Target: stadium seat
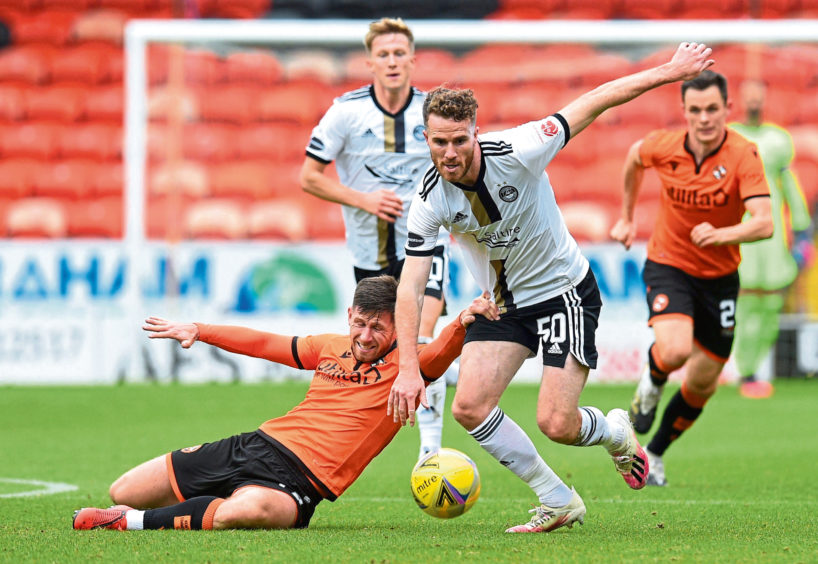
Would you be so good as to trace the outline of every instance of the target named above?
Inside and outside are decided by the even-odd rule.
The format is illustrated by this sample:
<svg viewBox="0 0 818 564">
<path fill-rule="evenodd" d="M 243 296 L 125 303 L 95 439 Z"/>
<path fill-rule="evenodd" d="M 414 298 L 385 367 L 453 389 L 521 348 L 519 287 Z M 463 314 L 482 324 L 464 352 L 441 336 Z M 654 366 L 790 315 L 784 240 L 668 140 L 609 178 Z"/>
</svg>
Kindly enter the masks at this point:
<svg viewBox="0 0 818 564">
<path fill-rule="evenodd" d="M 144 216 L 145 226 L 147 237 L 151 239 L 165 239 L 175 243 L 181 240 L 184 235 L 183 219 L 191 201 L 178 195 L 165 195 L 161 196 L 151 196 L 147 199 Z"/>
<path fill-rule="evenodd" d="M 450 51 L 442 49 L 422 48 L 415 51 L 415 72 L 413 80 L 414 84 L 425 90 L 429 90 L 433 87 L 452 81 L 457 75 L 457 59 Z"/>
<path fill-rule="evenodd" d="M 121 84 L 112 84 L 110 85 L 99 85 L 87 91 L 84 101 L 85 105 L 84 110 L 86 118 L 90 121 L 108 121 L 122 123 L 124 112 L 124 90 Z"/>
<path fill-rule="evenodd" d="M 241 239 L 247 236 L 247 224 L 245 211 L 235 201 L 227 199 L 209 199 L 192 203 L 184 218 L 184 237 L 190 239 Z"/>
<path fill-rule="evenodd" d="M 21 120 L 26 117 L 25 110 L 25 102 L 27 94 L 33 89 L 29 85 L 25 84 L 12 83 L 10 84 L 0 84 L 0 122 Z"/>
<path fill-rule="evenodd" d="M 73 202 L 68 205 L 69 212 L 67 226 L 68 237 L 113 238 L 122 238 L 124 231 L 124 223 L 123 219 L 124 213 L 122 196 L 110 196 L 102 198 L 96 198 L 80 202 Z"/>
<path fill-rule="evenodd" d="M 325 201 L 315 197 L 309 196 L 305 203 L 305 210 L 307 222 L 308 238 L 311 240 L 322 240 L 341 241 L 345 240 L 345 226 L 340 205 Z"/>
<path fill-rule="evenodd" d="M 60 145 L 61 154 L 66 157 L 87 158 L 102 160 L 116 160 L 121 159 L 123 142 L 122 125 L 104 122 L 75 124 L 62 130 Z"/>
<path fill-rule="evenodd" d="M 333 84 L 340 81 L 342 74 L 338 60 L 330 51 L 318 49 L 305 49 L 291 52 L 286 59 L 284 66 L 285 79 L 289 81 L 304 80 L 302 79 L 315 80 L 327 84 Z"/>
<path fill-rule="evenodd" d="M 368 67 L 366 62 L 368 58 L 365 52 L 357 51 L 352 51 L 344 58 L 343 65 L 343 72 L 346 80 L 357 83 L 364 84 L 371 81 L 372 74 Z"/>
<path fill-rule="evenodd" d="M 585 242 L 596 243 L 607 241 L 609 237 L 609 232 L 611 225 L 611 219 L 609 215 L 608 208 L 604 205 L 594 201 L 573 200 L 559 205 L 564 220 L 569 231 L 576 240 L 581 243 Z"/>
<path fill-rule="evenodd" d="M 25 96 L 26 114 L 31 120 L 50 120 L 68 122 L 73 122 L 82 119 L 85 113 L 86 99 L 90 89 L 74 84 L 61 84 L 41 87 L 27 91 Z"/>
<path fill-rule="evenodd" d="M 251 159 L 262 158 L 277 162 L 302 162 L 305 155 L 305 148 L 309 142 L 312 127 L 294 124 L 271 122 L 259 125 L 249 125 L 241 129 L 236 137 L 236 148 L 240 159 Z"/>
<path fill-rule="evenodd" d="M 33 195 L 33 178 L 37 171 L 42 165 L 42 161 L 31 159 L 0 159 L 0 198 L 7 199 L 14 199 L 28 197 Z"/>
<path fill-rule="evenodd" d="M 5 157 L 30 157 L 45 160 L 55 157 L 59 153 L 61 139 L 64 131 L 64 125 L 48 122 L 23 122 L 18 125 L 4 127 L 0 140 L 1 154 Z"/>
<path fill-rule="evenodd" d="M 250 207 L 248 214 L 248 233 L 251 238 L 278 239 L 293 242 L 304 241 L 307 237 L 307 220 L 302 206 L 298 200 L 284 199 L 274 199 L 253 203 Z"/>
<path fill-rule="evenodd" d="M 167 162 L 149 169 L 148 189 L 151 196 L 158 196 L 171 194 L 177 191 L 188 198 L 200 198 L 210 195 L 209 178 L 207 170 L 202 164 L 189 161 L 180 161 L 178 162 Z"/>
<path fill-rule="evenodd" d="M 241 199 L 246 201 L 263 199 L 277 196 L 280 192 L 275 189 L 279 184 L 277 180 L 276 167 L 266 161 L 259 160 L 257 161 L 236 161 L 214 166 L 210 169 L 210 182 L 211 193 L 215 197 Z"/>
<path fill-rule="evenodd" d="M 128 17 L 126 13 L 120 10 L 112 9 L 100 9 L 96 10 L 89 10 L 81 14 L 73 23 L 72 35 L 78 41 L 106 41 L 119 45 L 123 43 L 124 27 Z"/>
<path fill-rule="evenodd" d="M 20 81 L 35 84 L 41 84 L 50 81 L 51 60 L 57 49 L 52 45 L 30 44 L 32 45 L 11 46 L 0 51 L 0 81 Z"/>
<path fill-rule="evenodd" d="M 219 56 L 212 51 L 205 49 L 188 49 L 183 51 L 182 78 L 185 84 L 190 84 L 213 85 L 223 81 L 224 73 L 223 62 Z M 170 55 L 172 57 L 176 56 L 174 50 L 171 50 Z"/>
<path fill-rule="evenodd" d="M 122 196 L 124 192 L 124 175 L 122 162 L 117 161 L 95 162 L 93 168 L 93 172 L 91 181 L 94 195 L 99 197 L 110 196 Z"/>
<path fill-rule="evenodd" d="M 15 44 L 38 43 L 48 43 L 59 46 L 65 45 L 71 40 L 73 23 L 77 18 L 78 12 L 71 10 L 50 9 L 52 10 L 37 10 L 29 12 L 24 12 L 22 16 L 15 21 L 11 30 Z"/>
<path fill-rule="evenodd" d="M 178 119 L 188 121 L 199 119 L 199 99 L 193 91 L 185 87 L 155 86 L 149 89 L 148 102 L 148 115 L 150 120 L 159 121 L 171 119 L 173 112 L 178 112 Z"/>
<path fill-rule="evenodd" d="M 88 198 L 93 192 L 93 162 L 81 159 L 71 159 L 73 160 L 53 161 L 44 163 L 38 168 L 33 176 L 34 196 L 56 198 L 64 201 L 69 200 L 79 201 Z"/>
<path fill-rule="evenodd" d="M 306 125 L 315 125 L 332 102 L 332 94 L 318 84 L 307 82 L 299 82 L 295 83 L 287 83 L 275 88 L 258 93 L 256 112 L 256 118 L 266 121 L 288 121 Z"/>
<path fill-rule="evenodd" d="M 230 122 L 243 125 L 253 120 L 255 116 L 254 107 L 259 96 L 257 88 L 251 88 L 241 85 L 227 85 L 197 91 L 197 96 L 199 111 L 199 116 L 202 120 Z"/>
<path fill-rule="evenodd" d="M 464 54 L 461 58 L 458 65 L 458 80 L 464 84 L 469 85 L 487 82 L 513 83 L 518 81 L 522 78 L 518 68 L 520 61 L 524 61 L 537 52 L 537 48 L 524 44 L 488 44 L 474 49 Z"/>
<path fill-rule="evenodd" d="M 231 124 L 211 123 L 193 123 L 185 125 L 182 137 L 182 154 L 184 158 L 203 162 L 212 163 L 230 160 L 235 156 L 239 139 L 239 134 L 243 129 Z"/>
<path fill-rule="evenodd" d="M 51 61 L 51 80 L 55 82 L 76 82 L 88 85 L 120 81 L 122 74 L 122 49 L 114 44 L 102 42 L 88 42 L 60 51 Z"/>
<path fill-rule="evenodd" d="M 146 61 L 147 67 L 148 83 L 151 85 L 163 84 L 167 82 L 169 69 L 169 54 L 171 50 L 169 46 L 165 44 L 158 44 L 154 43 L 149 45 L 148 44 Z"/>
<path fill-rule="evenodd" d="M 624 19 L 670 19 L 674 17 L 674 12 L 677 8 L 678 4 L 678 0 L 654 0 L 650 2 L 646 2 L 643 0 L 619 0 L 620 4 L 619 6 L 620 16 Z"/>
<path fill-rule="evenodd" d="M 225 77 L 228 82 L 235 83 L 257 84 L 264 86 L 269 86 L 278 82 L 282 79 L 284 72 L 283 66 L 272 51 L 240 51 L 228 55 L 225 60 Z"/>
<path fill-rule="evenodd" d="M 655 227 L 661 205 L 661 198 L 640 198 L 637 202 L 634 214 L 636 225 L 636 239 L 640 241 L 645 241 L 649 239 Z"/>
<path fill-rule="evenodd" d="M 49 198 L 24 198 L 12 202 L 6 212 L 6 228 L 8 236 L 15 238 L 61 238 L 67 235 L 67 221 L 66 212 L 63 206 L 59 201 Z"/>
</svg>

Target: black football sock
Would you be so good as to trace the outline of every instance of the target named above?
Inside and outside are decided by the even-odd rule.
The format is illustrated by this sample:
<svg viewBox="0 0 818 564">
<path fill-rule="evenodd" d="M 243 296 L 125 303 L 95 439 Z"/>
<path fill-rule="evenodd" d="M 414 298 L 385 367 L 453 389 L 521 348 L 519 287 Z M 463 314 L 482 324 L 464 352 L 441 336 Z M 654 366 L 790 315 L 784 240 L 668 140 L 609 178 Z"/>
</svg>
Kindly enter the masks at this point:
<svg viewBox="0 0 818 564">
<path fill-rule="evenodd" d="M 680 435 L 692 425 L 702 412 L 704 405 L 708 399 L 688 391 L 683 383 L 682 388 L 672 397 L 666 408 L 660 425 L 647 447 L 648 450 L 657 455 L 662 456 L 672 442 L 678 439 Z"/>
<path fill-rule="evenodd" d="M 656 351 L 656 343 L 653 343 L 649 349 L 648 354 L 648 359 L 650 374 L 650 379 L 655 386 L 660 387 L 664 385 L 667 381 L 670 372 L 668 372 L 659 367 L 655 357 Z"/>
<path fill-rule="evenodd" d="M 144 529 L 168 529 L 207 530 L 212 529 L 215 512 L 224 499 L 211 496 L 201 496 L 192 498 L 176 505 L 154 509 L 146 510 L 144 514 L 143 523 Z"/>
</svg>

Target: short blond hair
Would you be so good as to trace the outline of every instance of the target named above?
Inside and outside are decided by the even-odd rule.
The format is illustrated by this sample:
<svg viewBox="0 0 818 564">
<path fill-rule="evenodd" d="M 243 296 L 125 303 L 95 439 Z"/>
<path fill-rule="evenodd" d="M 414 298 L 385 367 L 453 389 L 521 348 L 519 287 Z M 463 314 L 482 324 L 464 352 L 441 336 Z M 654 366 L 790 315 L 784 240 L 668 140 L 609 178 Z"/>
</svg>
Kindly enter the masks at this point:
<svg viewBox="0 0 818 564">
<path fill-rule="evenodd" d="M 476 112 L 478 104 L 471 89 L 451 89 L 439 86 L 427 93 L 423 106 L 423 116 L 424 124 L 428 125 L 428 116 L 434 114 L 453 121 L 462 121 L 469 120 L 473 126 L 476 122 Z"/>
<path fill-rule="evenodd" d="M 364 39 L 364 44 L 367 52 L 371 51 L 372 44 L 375 38 L 381 35 L 396 33 L 405 35 L 409 42 L 410 48 L 414 49 L 414 40 L 413 35 L 408 25 L 404 22 L 402 18 L 390 18 L 385 17 L 370 23 L 369 30 Z"/>
</svg>

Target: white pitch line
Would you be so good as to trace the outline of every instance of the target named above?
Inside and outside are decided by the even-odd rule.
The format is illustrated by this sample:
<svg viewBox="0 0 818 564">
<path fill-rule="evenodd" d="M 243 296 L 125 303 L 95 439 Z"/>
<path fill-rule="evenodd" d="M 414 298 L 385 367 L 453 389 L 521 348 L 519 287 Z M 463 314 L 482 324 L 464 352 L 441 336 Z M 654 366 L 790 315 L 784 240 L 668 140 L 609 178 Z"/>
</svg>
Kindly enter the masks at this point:
<svg viewBox="0 0 818 564">
<path fill-rule="evenodd" d="M 741 500 L 743 501 L 712 499 L 688 500 L 666 499 L 617 499 L 609 498 L 607 499 L 592 499 L 586 500 L 588 504 L 599 503 L 627 503 L 631 504 L 640 503 L 646 503 L 676 505 L 767 505 L 769 500 Z M 366 498 L 362 497 L 345 497 L 339 498 L 353 502 L 396 503 L 405 503 L 412 500 L 411 496 L 401 498 L 393 497 Z M 533 505 L 532 499 L 485 499 L 481 498 L 479 503 L 500 504 L 528 503 Z M 818 505 L 818 500 L 789 500 L 793 503 L 812 505 Z M 786 504 L 787 500 L 779 500 L 775 503 Z"/>
<path fill-rule="evenodd" d="M 25 485 L 35 486 L 42 489 L 31 490 L 20 492 L 0 494 L 0 498 L 15 498 L 54 494 L 77 490 L 78 486 L 70 484 L 55 482 L 48 482 L 36 480 L 5 478 L 0 478 L 0 483 L 20 484 Z"/>
</svg>

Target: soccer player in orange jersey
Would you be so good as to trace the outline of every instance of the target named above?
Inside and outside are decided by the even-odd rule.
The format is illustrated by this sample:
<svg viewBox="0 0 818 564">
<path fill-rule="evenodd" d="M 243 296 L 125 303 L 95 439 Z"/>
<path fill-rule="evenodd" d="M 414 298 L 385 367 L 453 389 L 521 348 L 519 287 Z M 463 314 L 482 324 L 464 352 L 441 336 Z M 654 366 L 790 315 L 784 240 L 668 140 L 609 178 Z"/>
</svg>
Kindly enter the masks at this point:
<svg viewBox="0 0 818 564">
<path fill-rule="evenodd" d="M 634 209 L 645 168 L 655 168 L 663 187 L 660 210 L 648 246 L 643 278 L 646 285 L 649 316 L 655 339 L 648 351 L 648 359 L 629 412 L 637 432 L 649 432 L 665 382 L 672 371 L 686 367 L 681 389 L 668 403 L 659 427 L 646 449 L 649 461 L 648 485 L 667 485 L 662 458 L 669 445 L 693 424 L 718 386 L 718 377 L 729 356 L 734 336 L 736 301 L 739 288 L 739 244 L 769 238 L 773 232 L 769 189 L 756 145 L 725 126 L 730 106 L 725 77 L 709 70 L 681 85 L 682 100 L 687 129 L 676 131 L 655 130 L 629 148 L 624 169 L 624 199 L 621 217 L 611 230 L 611 237 L 629 248 L 635 237 Z M 745 211 L 750 218 L 742 223 Z"/>
<path fill-rule="evenodd" d="M 211 443 L 176 450 L 143 463 L 125 473 L 112 484 L 109 494 L 116 505 L 108 509 L 84 508 L 74 513 L 74 529 L 106 528 L 120 530 L 167 529 L 307 528 L 316 506 L 323 498 L 333 501 L 344 492 L 401 428 L 387 413 L 387 399 L 398 369 L 394 315 L 397 281 L 386 275 L 362 280 L 357 286 L 352 305 L 348 311 L 349 335 L 323 334 L 302 337 L 284 336 L 239 327 L 173 322 L 153 317 L 147 319 L 143 328 L 151 338 L 175 338 L 185 349 L 200 341 L 237 353 L 262 358 L 296 368 L 316 371 L 305 399 L 286 414 L 267 421 L 256 430 Z M 420 352 L 422 372 L 428 383 L 440 377 L 460 352 L 467 327 L 479 314 L 493 320 L 499 315 L 492 301 L 479 297 Z"/>
</svg>

